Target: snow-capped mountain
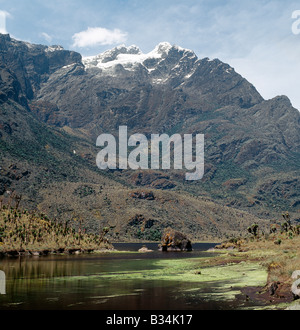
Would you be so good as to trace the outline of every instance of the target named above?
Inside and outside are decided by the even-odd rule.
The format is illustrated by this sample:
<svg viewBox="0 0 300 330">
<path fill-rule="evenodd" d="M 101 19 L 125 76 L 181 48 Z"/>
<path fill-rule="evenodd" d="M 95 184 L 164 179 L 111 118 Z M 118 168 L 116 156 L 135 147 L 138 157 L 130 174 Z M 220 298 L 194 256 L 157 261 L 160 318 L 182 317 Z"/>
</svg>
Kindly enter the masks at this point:
<svg viewBox="0 0 300 330">
<path fill-rule="evenodd" d="M 199 59 L 193 51 L 165 42 L 158 44 L 150 53 L 144 54 L 137 45 L 128 47 L 122 45 L 95 56 L 82 59 L 66 51 L 57 50 L 53 52 L 45 51 L 47 57 L 58 57 L 57 63 L 62 64 L 50 76 L 35 95 L 36 101 L 55 103 L 59 111 L 47 115 L 47 120 L 59 126 L 70 125 L 74 127 L 89 127 L 88 131 L 96 136 L 101 126 L 107 127 L 109 123 L 115 125 L 110 117 L 116 115 L 118 123 L 129 124 L 137 129 L 141 126 L 151 129 L 168 130 L 200 112 L 207 112 L 230 105 L 235 105 L 242 108 L 248 108 L 263 101 L 263 99 L 254 87 L 231 67 L 217 59 Z M 160 112 L 160 116 L 153 116 L 155 112 Z M 147 113 L 148 120 L 143 119 Z M 104 126 L 104 118 L 108 120 Z"/>
<path fill-rule="evenodd" d="M 41 198 L 49 182 L 41 184 L 49 176 L 48 169 L 51 163 L 52 180 L 57 183 L 59 198 L 52 199 L 56 209 L 72 208 L 78 202 L 86 203 L 86 199 L 74 199 L 72 189 L 63 195 L 73 197 L 59 206 L 55 204 L 61 199 L 61 180 L 70 180 L 72 188 L 80 172 L 85 174 L 95 166 L 93 150 L 98 135 L 102 133 L 117 134 L 120 126 L 126 125 L 129 133 L 141 133 L 147 136 L 158 133 L 205 134 L 205 174 L 203 182 L 188 187 L 178 173 L 113 173 L 118 181 L 122 178 L 127 185 L 159 190 L 172 190 L 179 201 L 190 188 L 193 194 L 200 196 L 211 196 L 221 204 L 249 210 L 257 215 L 284 209 L 298 210 L 300 197 L 299 165 L 300 139 L 300 113 L 292 107 L 287 97 L 277 97 L 271 100 L 264 100 L 252 84 L 240 75 L 229 65 L 217 59 L 198 58 L 193 51 L 162 42 L 146 55 L 136 46 L 120 46 L 96 56 L 82 59 L 81 54 L 53 46 L 34 45 L 15 40 L 6 35 L 0 35 L 0 102 L 1 106 L 0 119 L 0 156 L 5 153 L 9 164 L 19 157 L 24 173 L 35 164 L 43 164 L 36 172 L 41 174 L 24 180 L 23 194 L 31 193 L 30 198 Z M 223 233 L 226 224 L 233 226 L 232 210 L 222 210 L 219 217 L 215 216 L 216 205 L 206 204 L 212 211 L 203 216 L 206 207 L 193 212 L 193 205 L 198 205 L 199 199 L 192 202 L 188 196 L 189 203 L 179 209 L 184 213 L 177 217 L 178 213 L 159 212 L 152 215 L 153 207 L 148 210 L 136 204 L 131 208 L 154 219 L 180 227 L 183 218 L 190 222 L 191 233 L 199 224 L 201 233 Z M 129 193 L 122 194 L 119 216 L 114 214 L 121 231 L 125 232 L 124 221 L 123 200 L 127 204 Z M 2 182 L 2 192 L 6 185 L 13 185 L 15 174 L 8 171 Z M 88 217 L 94 224 L 93 204 L 84 204 Z M 111 209 L 107 203 L 96 208 L 107 211 L 107 219 L 111 217 Z M 73 161 L 77 161 L 80 166 L 89 165 L 85 169 L 73 168 Z M 234 224 L 238 228 L 241 217 L 237 216 Z M 73 159 L 69 162 L 64 161 L 66 154 Z M 59 167 L 62 172 L 61 176 L 56 175 Z M 98 181 L 92 175 L 90 183 Z M 165 193 L 160 200 L 165 204 Z M 284 192 L 285 198 L 277 192 Z M 84 187 L 88 183 L 84 177 Z M 78 141 L 84 145 L 79 148 Z M 25 166 L 24 158 L 29 162 Z M 212 223 L 211 216 L 216 220 Z"/>
<path fill-rule="evenodd" d="M 83 58 L 83 63 L 87 71 L 98 69 L 104 75 L 108 75 L 113 76 L 120 75 L 122 71 L 140 73 L 140 75 L 150 77 L 152 82 L 158 84 L 165 83 L 171 78 L 188 78 L 192 76 L 195 68 L 194 64 L 199 61 L 195 53 L 189 49 L 185 49 L 167 42 L 162 42 L 155 47 L 151 52 L 145 54 L 135 45 L 128 47 L 122 45 L 95 56 Z"/>
<path fill-rule="evenodd" d="M 87 57 L 83 58 L 83 63 L 87 69 L 96 67 L 102 69 L 106 69 L 111 68 L 117 65 L 122 65 L 126 69 L 130 70 L 135 66 L 139 64 L 143 65 L 150 73 L 153 69 L 154 64 L 158 64 L 166 58 L 172 50 L 181 54 L 181 56 L 187 56 L 191 59 L 196 57 L 195 53 L 190 50 L 181 48 L 182 47 L 174 46 L 167 42 L 162 42 L 156 46 L 154 50 L 146 54 L 142 53 L 142 51 L 138 47 L 134 45 L 127 47 L 124 45 L 119 46 L 96 56 Z"/>
<path fill-rule="evenodd" d="M 167 84 L 174 87 L 198 83 L 194 80 L 202 80 L 203 74 L 217 75 L 218 76 L 222 75 L 224 81 L 230 74 L 234 79 L 241 76 L 236 74 L 233 68 L 217 59 L 208 59 L 210 58 L 199 59 L 193 51 L 165 42 L 161 42 L 151 52 L 144 54 L 139 47 L 133 45 L 129 47 L 122 45 L 107 51 L 96 56 L 86 57 L 82 60 L 85 70 L 99 76 L 108 76 L 120 79 L 122 77 L 140 81 L 146 81 L 156 85 Z"/>
</svg>

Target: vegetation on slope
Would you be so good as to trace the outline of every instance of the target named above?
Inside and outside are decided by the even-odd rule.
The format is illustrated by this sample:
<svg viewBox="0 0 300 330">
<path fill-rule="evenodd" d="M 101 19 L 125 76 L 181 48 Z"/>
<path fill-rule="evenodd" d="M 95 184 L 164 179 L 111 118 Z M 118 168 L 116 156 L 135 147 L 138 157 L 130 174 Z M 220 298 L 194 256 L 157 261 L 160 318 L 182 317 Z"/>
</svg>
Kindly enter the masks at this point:
<svg viewBox="0 0 300 330">
<path fill-rule="evenodd" d="M 266 285 L 258 290 L 254 287 L 252 291 L 246 290 L 248 295 L 252 295 L 252 298 L 261 300 L 285 308 L 284 304 L 289 303 L 300 297 L 292 293 L 291 288 L 296 279 L 291 278 L 294 272 L 300 269 L 300 225 L 296 222 L 292 222 L 289 213 L 282 213 L 283 220 L 281 224 L 271 224 L 269 232 L 263 231 L 255 224 L 248 228 L 248 237 L 231 239 L 221 244 L 218 248 L 219 249 L 227 252 L 221 256 L 209 261 L 215 266 L 216 262 L 221 262 L 225 264 L 235 261 L 259 262 L 268 271 L 268 276 Z"/>
<path fill-rule="evenodd" d="M 79 223 L 77 231 L 70 224 L 70 220 L 61 223 L 51 220 L 44 214 L 26 211 L 19 208 L 19 204 L 21 200 L 21 196 L 13 195 L 7 205 L 0 201 L 0 253 L 10 255 L 31 254 L 35 255 L 53 253 L 67 253 L 92 252 L 96 250 L 112 248 L 105 236 L 110 228 L 103 228 L 99 234 L 88 234 L 83 226 L 83 220 L 72 219 Z"/>
</svg>

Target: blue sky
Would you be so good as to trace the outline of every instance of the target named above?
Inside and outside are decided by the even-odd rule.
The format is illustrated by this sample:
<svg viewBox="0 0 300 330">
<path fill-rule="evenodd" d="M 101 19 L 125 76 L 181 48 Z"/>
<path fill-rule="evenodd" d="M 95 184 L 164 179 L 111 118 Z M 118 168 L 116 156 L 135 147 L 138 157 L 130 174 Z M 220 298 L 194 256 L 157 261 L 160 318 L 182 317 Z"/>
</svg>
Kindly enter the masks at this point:
<svg viewBox="0 0 300 330">
<path fill-rule="evenodd" d="M 294 106 L 300 109 L 299 77 L 300 73 L 300 34 L 292 33 L 292 25 L 298 24 L 292 17 L 293 12 L 300 9 L 300 1 L 266 0 L 154 0 L 108 0 L 0 0 L 0 32 L 8 32 L 16 39 L 49 45 L 58 44 L 65 48 L 77 51 L 85 56 L 97 54 L 120 44 L 139 46 L 144 53 L 151 51 L 159 42 L 166 41 L 195 51 L 199 58 L 205 57 L 218 58 L 234 67 L 238 72 L 255 85 L 264 98 L 268 99 L 283 94 L 290 98 Z"/>
</svg>

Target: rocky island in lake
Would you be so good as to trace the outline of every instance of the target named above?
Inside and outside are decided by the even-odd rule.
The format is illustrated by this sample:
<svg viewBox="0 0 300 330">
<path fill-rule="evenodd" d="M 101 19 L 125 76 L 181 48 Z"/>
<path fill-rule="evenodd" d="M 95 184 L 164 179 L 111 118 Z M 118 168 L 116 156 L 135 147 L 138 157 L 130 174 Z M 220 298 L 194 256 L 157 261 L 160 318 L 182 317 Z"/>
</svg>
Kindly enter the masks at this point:
<svg viewBox="0 0 300 330">
<path fill-rule="evenodd" d="M 191 242 L 187 237 L 186 235 L 180 232 L 170 228 L 166 228 L 164 232 L 162 238 L 162 242 L 160 246 L 158 247 L 164 252 L 171 251 L 173 252 L 178 251 L 192 251 L 192 246 Z"/>
</svg>

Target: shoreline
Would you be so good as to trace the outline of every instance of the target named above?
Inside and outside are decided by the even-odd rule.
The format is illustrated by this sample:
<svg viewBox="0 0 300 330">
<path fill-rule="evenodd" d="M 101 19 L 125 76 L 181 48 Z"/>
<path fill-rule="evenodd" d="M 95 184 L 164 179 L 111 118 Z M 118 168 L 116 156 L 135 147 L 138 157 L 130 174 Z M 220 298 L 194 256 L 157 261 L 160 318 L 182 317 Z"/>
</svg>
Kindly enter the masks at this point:
<svg viewBox="0 0 300 330">
<path fill-rule="evenodd" d="M 234 300 L 234 296 L 244 297 L 246 301 L 253 301 L 258 303 L 257 309 L 285 309 L 293 307 L 294 299 L 291 290 L 292 279 L 286 275 L 282 275 L 281 265 L 287 258 L 295 259 L 295 254 L 297 251 L 295 244 L 300 241 L 300 236 L 291 240 L 283 240 L 280 246 L 273 242 L 277 242 L 275 238 L 267 240 L 262 239 L 251 241 L 241 241 L 233 243 L 224 243 L 220 245 L 217 243 L 210 243 L 216 246 L 202 252 L 212 253 L 212 256 L 200 258 L 196 257 L 189 260 L 185 258 L 180 259 L 172 258 L 169 261 L 161 259 L 157 261 L 163 267 L 164 273 L 154 271 L 144 274 L 142 278 L 150 280 L 154 279 L 187 281 L 196 282 L 216 281 L 216 285 L 222 285 L 223 281 L 228 282 L 232 281 L 236 285 L 230 286 L 224 286 L 224 297 L 220 296 L 220 299 L 230 297 Z M 39 257 L 43 257 L 53 255 L 80 255 L 87 254 L 92 255 L 114 253 L 130 253 L 139 255 L 145 253 L 140 251 L 120 251 L 115 248 L 114 244 L 135 244 L 146 245 L 150 243 L 158 244 L 158 242 L 113 242 L 90 248 L 75 247 L 51 249 L 44 248 L 34 249 L 26 248 L 26 250 L 8 249 L 0 251 L 0 258 Z M 136 278 L 136 274 L 126 273 L 128 274 L 114 274 L 113 278 L 128 279 Z M 299 269 L 300 264 L 295 263 L 294 267 Z M 295 303 L 296 309 L 299 304 Z"/>
<path fill-rule="evenodd" d="M 16 249 L 1 251 L 0 249 L 0 258 L 24 257 L 37 257 L 41 256 L 58 255 L 73 255 L 86 254 L 107 253 L 116 251 L 113 247 L 111 248 L 105 248 L 91 249 L 73 248 L 63 249 L 65 248 L 51 249 L 29 250 L 30 249 L 22 250 L 14 250 Z"/>
<path fill-rule="evenodd" d="M 29 246 L 25 249 L 12 249 L 0 250 L 0 258 L 13 257 L 28 257 L 37 256 L 60 255 L 69 255 L 88 254 L 111 253 L 143 253 L 145 252 L 127 250 L 129 251 L 123 251 L 115 249 L 114 244 L 138 244 L 142 245 L 153 244 L 157 244 L 157 251 L 159 251 L 159 242 L 153 242 L 155 241 L 147 242 L 143 241 L 143 242 L 134 241 L 136 242 L 109 242 L 107 247 L 83 248 L 78 247 L 62 248 L 47 248 L 31 249 Z M 208 244 L 217 245 L 220 243 L 210 242 L 195 242 L 192 244 Z M 214 247 L 206 251 L 209 252 L 214 251 Z M 171 251 L 174 252 L 182 253 L 185 251 Z M 151 249 L 146 252 L 153 252 Z"/>
<path fill-rule="evenodd" d="M 233 248 L 234 249 L 212 249 L 202 252 L 213 253 L 208 257 L 203 257 L 176 259 L 159 259 L 155 261 L 155 265 L 159 265 L 158 269 L 139 273 L 131 272 L 119 272 L 107 276 L 114 280 L 141 280 L 185 281 L 193 283 L 213 283 L 221 290 L 222 294 L 212 294 L 210 298 L 233 302 L 245 300 L 254 304 L 248 308 L 258 310 L 265 309 L 269 310 L 298 308 L 297 302 L 294 302 L 290 289 L 289 283 L 284 283 L 276 294 L 270 295 L 270 289 L 271 279 L 270 270 L 266 261 L 267 255 L 261 256 L 256 248 L 253 250 Z M 76 249 L 65 251 L 39 251 L 36 253 L 28 251 L 3 257 L 6 259 L 22 257 L 41 257 L 53 255 L 73 255 L 73 256 L 85 254 L 128 253 L 142 254 L 142 252 L 134 251 L 119 251 L 112 248 L 104 248 L 96 250 L 84 250 Z M 4 254 L 0 252 L 0 256 Z"/>
</svg>

